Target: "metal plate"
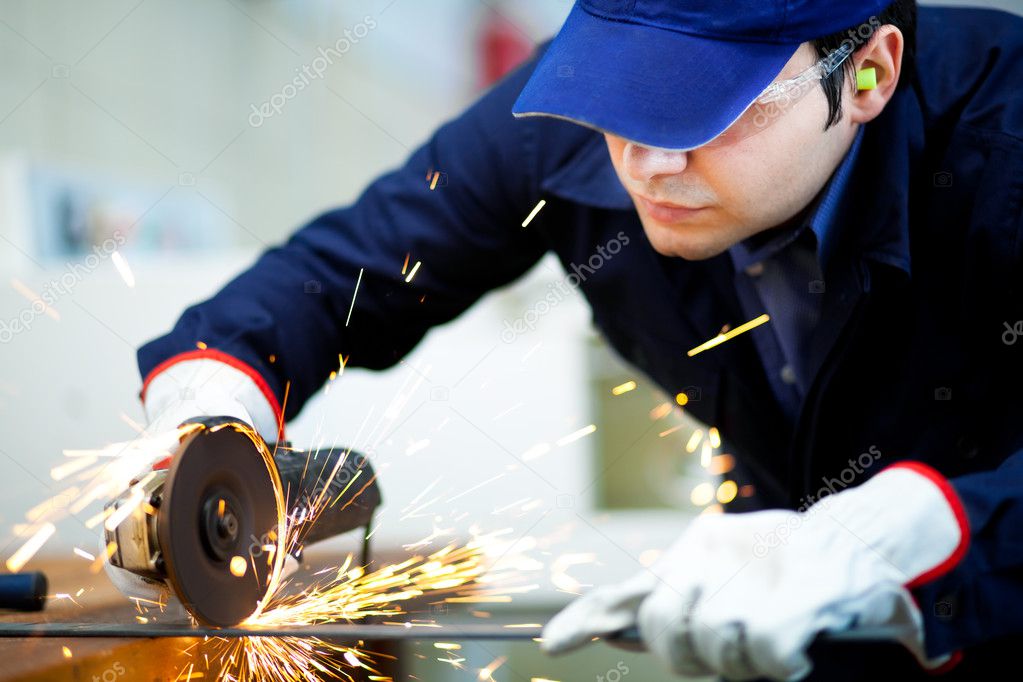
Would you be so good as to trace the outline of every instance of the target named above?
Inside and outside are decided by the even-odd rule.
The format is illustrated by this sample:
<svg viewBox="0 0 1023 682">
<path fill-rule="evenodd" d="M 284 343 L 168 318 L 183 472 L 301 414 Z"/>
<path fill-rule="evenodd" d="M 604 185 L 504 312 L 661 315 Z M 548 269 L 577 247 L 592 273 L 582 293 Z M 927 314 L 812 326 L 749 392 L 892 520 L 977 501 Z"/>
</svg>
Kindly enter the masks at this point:
<svg viewBox="0 0 1023 682">
<path fill-rule="evenodd" d="M 254 613 L 267 591 L 272 572 L 269 552 L 262 546 L 273 543 L 283 530 L 278 524 L 283 515 L 278 501 L 282 499 L 276 474 L 269 469 L 263 454 L 250 436 L 231 425 L 202 429 L 185 438 L 179 452 L 172 461 L 158 518 L 158 538 L 170 585 L 188 611 L 203 624 L 217 626 L 236 625 Z M 240 577 L 232 573 L 230 560 L 245 561 L 245 571 Z M 213 512 L 216 529 L 210 527 L 211 507 Z M 218 508 L 220 499 L 225 501 L 223 513 Z"/>
<path fill-rule="evenodd" d="M 329 624 L 266 628 L 197 628 L 185 625 L 157 624 L 140 625 L 136 624 L 51 623 L 0 623 L 0 637 L 87 637 L 96 638 L 215 637 L 233 638 L 246 637 L 299 637 L 341 642 L 368 641 L 394 641 L 440 640 L 449 641 L 484 640 L 530 640 L 540 637 L 542 628 L 537 626 L 513 627 L 494 625 L 460 624 L 404 627 L 400 625 L 366 624 Z M 855 641 L 890 641 L 897 638 L 899 631 L 896 627 L 873 627 L 835 632 L 822 633 L 818 638 L 834 642 Z M 624 632 L 618 639 L 627 642 L 638 642 L 638 634 L 633 630 Z"/>
<path fill-rule="evenodd" d="M 399 640 L 403 641 L 432 640 L 529 640 L 540 636 L 541 627 L 521 627 L 510 628 L 492 625 L 449 625 L 433 627 L 369 624 L 325 624 L 321 625 L 266 628 L 196 628 L 185 625 L 156 624 L 52 623 L 0 623 L 0 637 L 78 637 L 101 638 L 210 637 L 236 638 L 243 637 L 299 637 L 341 642 Z"/>
</svg>

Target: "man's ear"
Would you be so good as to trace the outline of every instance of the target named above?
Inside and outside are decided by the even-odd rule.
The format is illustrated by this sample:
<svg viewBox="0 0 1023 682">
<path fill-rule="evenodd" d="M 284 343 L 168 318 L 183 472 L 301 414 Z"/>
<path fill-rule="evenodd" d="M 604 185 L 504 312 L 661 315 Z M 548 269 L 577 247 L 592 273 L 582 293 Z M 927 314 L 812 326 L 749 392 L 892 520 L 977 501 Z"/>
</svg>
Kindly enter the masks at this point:
<svg viewBox="0 0 1023 682">
<path fill-rule="evenodd" d="M 874 68 L 876 76 L 876 87 L 870 89 L 858 90 L 854 89 L 852 97 L 846 99 L 851 123 L 866 123 L 878 116 L 882 111 L 895 92 L 900 77 L 904 45 L 904 37 L 898 28 L 887 23 L 877 30 L 866 45 L 852 55 L 855 70 Z M 853 82 L 855 89 L 855 78 Z"/>
</svg>

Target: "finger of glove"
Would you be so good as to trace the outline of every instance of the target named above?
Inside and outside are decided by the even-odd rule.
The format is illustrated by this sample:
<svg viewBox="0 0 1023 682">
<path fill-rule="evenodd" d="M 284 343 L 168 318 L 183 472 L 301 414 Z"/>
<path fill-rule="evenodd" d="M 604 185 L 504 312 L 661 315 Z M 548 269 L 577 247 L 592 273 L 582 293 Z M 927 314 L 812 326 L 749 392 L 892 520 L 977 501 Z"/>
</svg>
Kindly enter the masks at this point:
<svg viewBox="0 0 1023 682">
<path fill-rule="evenodd" d="M 800 603 L 798 594 L 791 594 L 787 604 L 777 603 L 773 598 L 757 598 L 756 593 L 748 593 L 744 599 L 733 593 L 729 601 L 701 600 L 693 614 L 692 625 L 692 638 L 696 655 L 713 670 L 731 680 L 766 678 L 774 680 L 798 680 L 809 674 L 813 666 L 806 652 L 816 636 L 826 629 L 840 629 L 849 623 L 849 618 L 843 614 L 819 610 L 817 606 Z"/>
<path fill-rule="evenodd" d="M 696 654 L 693 644 L 690 618 L 700 597 L 702 587 L 696 580 L 684 584 L 677 579 L 671 584 L 661 584 L 640 606 L 637 618 L 641 639 L 648 650 L 675 674 L 695 676 L 709 675 L 715 672 Z"/>
<path fill-rule="evenodd" d="M 820 633 L 832 629 L 841 629 L 844 618 L 818 615 L 799 619 L 755 623 L 746 631 L 745 652 L 738 660 L 743 669 L 755 676 L 765 677 L 774 680 L 800 680 L 811 673 L 813 665 L 807 653 L 811 645 Z"/>
<path fill-rule="evenodd" d="M 549 654 L 563 653 L 584 645 L 594 637 L 611 634 L 636 625 L 636 612 L 642 600 L 652 589 L 656 579 L 648 574 L 641 574 L 623 583 L 598 588 L 578 598 L 551 619 L 543 629 L 542 649 Z"/>
<path fill-rule="evenodd" d="M 834 609 L 846 615 L 846 622 L 856 621 L 855 627 L 862 630 L 881 629 L 890 634 L 893 640 L 899 642 L 908 649 L 923 667 L 929 669 L 941 666 L 949 660 L 950 654 L 933 658 L 928 657 L 924 642 L 923 616 L 912 595 L 903 585 L 895 583 L 882 583 L 873 587 L 870 591 L 859 598 L 839 605 Z"/>
</svg>

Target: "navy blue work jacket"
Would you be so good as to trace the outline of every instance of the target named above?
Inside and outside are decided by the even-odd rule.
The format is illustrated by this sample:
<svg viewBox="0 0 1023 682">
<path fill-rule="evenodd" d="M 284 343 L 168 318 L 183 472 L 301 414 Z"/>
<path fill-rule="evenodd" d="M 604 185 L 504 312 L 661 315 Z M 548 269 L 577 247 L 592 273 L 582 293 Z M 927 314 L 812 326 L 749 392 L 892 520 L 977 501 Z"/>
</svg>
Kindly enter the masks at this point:
<svg viewBox="0 0 1023 682">
<path fill-rule="evenodd" d="M 548 117 L 517 120 L 509 113 L 536 60 L 513 73 L 411 155 L 405 166 L 374 181 L 355 203 L 316 218 L 207 301 L 188 309 L 170 333 L 143 346 L 137 355 L 143 377 L 177 359 L 213 353 L 253 372 L 273 402 L 281 404 L 290 381 L 285 418 L 293 417 L 347 355 L 350 367 L 385 368 L 395 364 L 434 326 L 455 318 L 485 293 L 513 281 L 553 250 L 569 272 L 585 272 L 580 287 L 592 309 L 594 323 L 618 353 L 671 394 L 686 392 L 690 413 L 719 429 L 738 461 L 734 478 L 757 494 L 733 501 L 730 511 L 804 507 L 826 486 L 850 485 L 839 477 L 864 453 L 879 453 L 880 465 L 917 459 L 947 476 L 968 512 L 970 548 L 950 572 L 913 589 L 923 612 L 929 653 L 964 652 L 946 679 L 970 679 L 987 666 L 1015 669 L 1023 638 L 1023 338 L 1016 338 L 1023 312 L 1023 19 L 989 10 L 923 8 L 920 12 L 917 72 L 877 119 L 866 125 L 854 167 L 835 212 L 835 245 L 824 272 L 821 315 L 805 360 L 812 382 L 791 426 L 775 401 L 753 340 L 767 325 L 690 358 L 685 351 L 744 321 L 728 254 L 697 262 L 660 256 L 647 241 L 631 201 L 615 174 L 600 133 Z M 896 645 L 830 645 L 815 651 L 818 679 L 863 679 L 868 673 L 914 680 L 919 668 Z M 599 249 L 626 236 L 629 242 L 590 273 L 582 268 Z M 422 264 L 411 283 L 401 274 L 406 253 Z M 525 230 L 520 223 L 542 197 L 548 203 Z M 362 279 L 348 326 L 346 321 L 359 273 Z M 857 475 L 853 485 L 884 467 L 876 465 Z"/>
</svg>

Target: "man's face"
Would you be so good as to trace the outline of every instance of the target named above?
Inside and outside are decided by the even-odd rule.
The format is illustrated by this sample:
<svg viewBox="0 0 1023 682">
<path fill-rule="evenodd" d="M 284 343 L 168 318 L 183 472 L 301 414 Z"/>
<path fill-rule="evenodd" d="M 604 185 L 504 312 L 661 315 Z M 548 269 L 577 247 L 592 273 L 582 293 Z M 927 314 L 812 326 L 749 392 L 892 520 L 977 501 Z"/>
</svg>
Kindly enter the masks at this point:
<svg viewBox="0 0 1023 682">
<path fill-rule="evenodd" d="M 610 134 L 605 135 L 611 159 L 620 180 L 633 199 L 648 239 L 659 254 L 696 260 L 712 257 L 754 234 L 785 223 L 803 210 L 822 188 L 850 146 L 857 128 L 845 116 L 827 132 L 823 130 L 829 108 L 822 87 L 815 86 L 800 100 L 757 134 L 732 142 L 681 152 L 646 148 Z M 791 79 L 818 60 L 810 44 L 804 44 L 787 64 L 776 80 Z"/>
</svg>

